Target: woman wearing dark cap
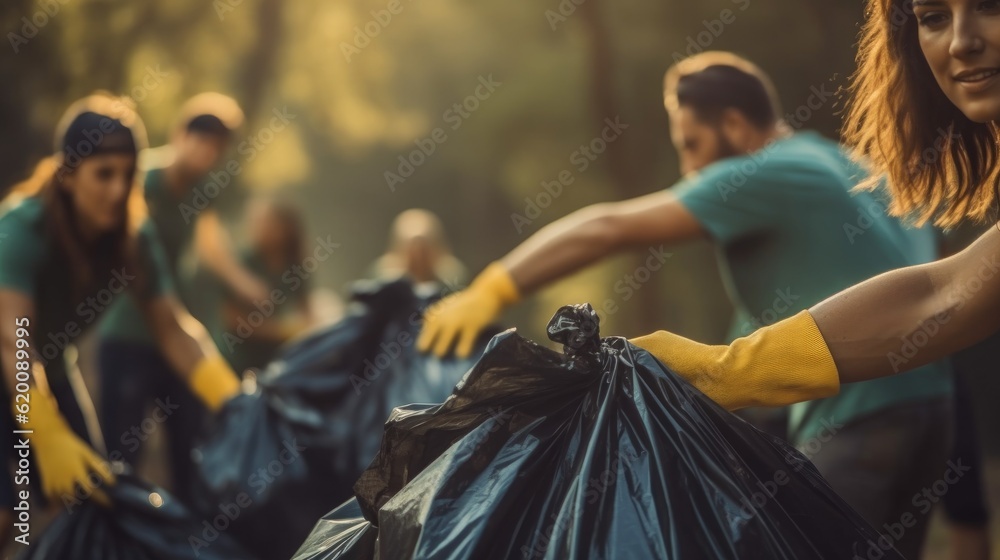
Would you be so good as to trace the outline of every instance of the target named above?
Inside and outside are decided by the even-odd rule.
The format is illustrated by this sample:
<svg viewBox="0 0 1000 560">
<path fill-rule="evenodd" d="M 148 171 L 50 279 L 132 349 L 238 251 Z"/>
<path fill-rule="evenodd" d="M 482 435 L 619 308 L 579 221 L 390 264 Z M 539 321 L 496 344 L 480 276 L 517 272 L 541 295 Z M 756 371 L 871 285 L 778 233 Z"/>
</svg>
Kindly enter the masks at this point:
<svg viewBox="0 0 1000 560">
<path fill-rule="evenodd" d="M 191 288 L 181 263 L 190 249 L 204 266 L 243 303 L 252 305 L 271 296 L 267 285 L 240 261 L 216 208 L 235 189 L 232 162 L 216 171 L 245 116 L 234 98 L 215 92 L 204 92 L 184 102 L 171 130 L 169 144 L 143 152 L 142 192 L 150 221 L 164 250 L 166 271 L 186 307 L 211 331 L 217 329 L 215 311 L 219 301 L 206 301 L 205 295 Z M 98 358 L 101 382 L 100 419 L 109 448 L 119 451 L 126 462 L 135 463 L 150 435 L 141 425 L 152 411 L 166 419 L 154 425 L 165 430 L 166 452 L 174 495 L 189 501 L 195 464 L 191 454 L 195 436 L 203 422 L 204 411 L 174 374 L 170 354 L 161 348 L 138 303 L 133 298 L 122 298 L 113 304 L 100 322 Z M 168 416 L 162 409 L 171 408 Z"/>
<path fill-rule="evenodd" d="M 173 294 L 162 250 L 145 217 L 141 191 L 135 187 L 137 153 L 146 143 L 144 126 L 134 111 L 121 100 L 100 93 L 75 102 L 61 119 L 56 137 L 56 154 L 39 164 L 32 177 L 12 190 L 7 201 L 11 206 L 0 218 L 0 368 L 4 374 L 2 390 L 12 402 L 15 425 L 8 428 L 32 430 L 27 436 L 34 465 L 27 480 L 38 482 L 47 499 L 68 504 L 100 492 L 99 485 L 114 482 L 108 464 L 89 446 L 83 414 L 73 392 L 63 351 L 125 292 L 138 301 L 145 319 L 175 371 L 208 408 L 217 409 L 240 389 L 237 378 L 209 343 L 203 328 L 186 313 Z M 0 506 L 7 517 L 29 484 L 19 475 L 16 501 L 11 479 L 0 484 Z M 0 522 L 5 531 L 13 525 L 9 520 Z M 10 444 L 0 453 L 13 454 Z M 1 415 L 6 423 L 12 417 Z"/>
</svg>

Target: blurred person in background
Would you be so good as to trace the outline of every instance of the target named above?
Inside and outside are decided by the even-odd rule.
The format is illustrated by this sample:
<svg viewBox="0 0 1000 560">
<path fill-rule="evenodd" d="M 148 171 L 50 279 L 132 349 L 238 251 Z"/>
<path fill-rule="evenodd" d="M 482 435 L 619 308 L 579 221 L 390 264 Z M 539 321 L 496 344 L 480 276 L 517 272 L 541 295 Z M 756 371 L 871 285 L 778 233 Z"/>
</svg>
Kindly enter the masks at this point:
<svg viewBox="0 0 1000 560">
<path fill-rule="evenodd" d="M 233 289 L 221 282 L 222 295 L 220 308 L 222 329 L 216 340 L 234 368 L 240 372 L 250 369 L 261 369 L 274 358 L 280 346 L 291 338 L 313 326 L 314 318 L 310 303 L 310 280 L 294 273 L 294 267 L 302 265 L 304 258 L 306 232 L 299 209 L 289 204 L 270 199 L 258 198 L 251 201 L 247 210 L 245 227 L 248 244 L 240 253 L 239 264 L 264 281 L 268 294 L 267 304 L 250 303 Z M 263 317 L 261 322 L 254 321 L 257 312 Z"/>
<path fill-rule="evenodd" d="M 422 209 L 408 209 L 397 216 L 392 225 L 389 244 L 386 253 L 380 257 L 372 267 L 372 275 L 378 278 L 393 279 L 405 276 L 411 280 L 418 295 L 426 296 L 452 290 L 464 283 L 466 275 L 465 267 L 450 251 L 440 219 L 432 212 Z"/>
<path fill-rule="evenodd" d="M 269 296 L 266 284 L 240 263 L 214 206 L 225 188 L 233 189 L 228 171 L 212 171 L 219 164 L 244 118 L 236 100 L 218 93 L 201 93 L 184 103 L 171 133 L 169 145 L 144 153 L 143 158 L 153 161 L 145 173 L 142 192 L 149 212 L 149 218 L 163 244 L 172 281 L 179 291 L 185 280 L 177 271 L 182 252 L 192 245 L 200 261 L 204 263 L 236 293 L 249 302 L 266 300 Z M 99 326 L 98 363 L 100 378 L 100 419 L 109 445 L 122 448 L 125 460 L 135 465 L 148 434 L 132 435 L 133 428 L 140 425 L 150 409 L 155 413 L 168 398 L 175 407 L 165 424 L 173 492 L 187 501 L 193 465 L 190 455 L 194 437 L 203 425 L 203 410 L 193 402 L 170 372 L 169 364 L 172 357 L 161 352 L 143 320 L 138 305 L 130 299 L 122 299 L 111 307 Z"/>
<path fill-rule="evenodd" d="M 796 313 L 846 287 L 894 267 L 930 262 L 936 257 L 937 237 L 932 229 L 909 230 L 885 214 L 885 205 L 870 193 L 852 194 L 850 190 L 866 176 L 838 144 L 811 132 L 793 132 L 780 118 L 779 101 L 769 78 L 755 65 L 730 53 L 706 52 L 678 62 L 667 72 L 664 85 L 665 102 L 684 177 L 675 187 L 629 201 L 593 205 L 548 225 L 500 260 L 487 267 L 466 289 L 428 310 L 418 347 L 444 355 L 455 345 L 458 354 L 467 355 L 478 332 L 523 296 L 611 254 L 640 247 L 655 254 L 655 246 L 703 238 L 716 243 L 726 286 L 738 310 L 734 335 L 747 335 L 760 327 Z M 928 364 L 912 374 L 844 387 L 838 396 L 793 407 L 789 425 L 792 442 L 807 454 L 836 491 L 880 532 L 912 507 L 911 497 L 939 477 L 947 456 L 951 432 L 951 384 L 947 362 Z M 917 558 L 922 546 L 929 516 L 922 516 L 897 545 L 903 556 Z"/>
<path fill-rule="evenodd" d="M 203 327 L 188 314 L 174 294 L 164 252 L 146 215 L 141 189 L 135 184 L 138 152 L 146 143 L 144 125 L 125 100 L 96 93 L 71 105 L 57 126 L 55 155 L 42 161 L 30 178 L 12 189 L 0 220 L 0 365 L 4 381 L 0 389 L 18 417 L 15 425 L 11 414 L 0 415 L 9 435 L 14 428 L 34 430 L 28 435 L 35 467 L 28 478 L 52 504 L 72 505 L 91 496 L 106 499 L 99 486 L 115 481 L 109 466 L 90 444 L 101 446 L 100 434 L 88 433 L 89 396 L 74 364 L 66 364 L 68 349 L 116 301 L 131 297 L 166 361 L 170 374 L 199 407 L 216 410 L 239 390 L 238 378 L 216 351 Z M 13 523 L 14 487 L 11 477 L 0 481 L 0 529 L 7 539 Z M 118 460 L 122 453 L 115 440 L 108 451 L 110 460 Z M 4 464 L 10 466 L 14 447 L 4 445 Z M 140 377 L 146 373 L 139 367 L 129 373 Z"/>
</svg>

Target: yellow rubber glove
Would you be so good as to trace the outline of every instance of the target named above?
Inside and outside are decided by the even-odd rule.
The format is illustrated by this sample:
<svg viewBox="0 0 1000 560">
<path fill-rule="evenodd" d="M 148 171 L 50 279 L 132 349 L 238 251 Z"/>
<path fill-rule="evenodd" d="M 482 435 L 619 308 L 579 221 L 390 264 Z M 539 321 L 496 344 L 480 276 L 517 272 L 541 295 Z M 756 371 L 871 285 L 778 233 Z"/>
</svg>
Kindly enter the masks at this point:
<svg viewBox="0 0 1000 560">
<path fill-rule="evenodd" d="M 101 486 L 114 484 L 115 478 L 109 464 L 70 428 L 59 411 L 55 398 L 46 390 L 38 387 L 32 387 L 28 392 L 28 422 L 20 426 L 34 431 L 27 435 L 39 472 L 43 494 L 52 501 L 76 500 L 78 487 L 105 505 L 109 503 L 106 496 L 101 490 Z M 19 412 L 15 405 L 15 415 Z"/>
<path fill-rule="evenodd" d="M 839 390 L 839 376 L 831 354 L 812 316 L 805 310 L 794 316 L 759 330 L 749 336 L 735 340 L 728 346 L 712 346 L 701 344 L 663 330 L 629 341 L 635 345 L 648 351 L 728 411 L 751 406 L 780 406 L 836 395 Z"/>
<path fill-rule="evenodd" d="M 287 341 L 292 339 L 309 330 L 310 326 L 307 322 L 297 318 L 290 319 L 279 320 L 277 330 L 282 341 Z"/>
<path fill-rule="evenodd" d="M 484 328 L 497 319 L 505 307 L 517 302 L 520 298 L 519 290 L 505 267 L 500 262 L 494 262 L 475 278 L 468 288 L 445 298 L 429 308 L 424 315 L 424 324 L 417 344 L 418 350 L 426 352 L 432 348 L 435 354 L 442 357 L 447 355 L 453 343 L 457 340 L 456 354 L 460 357 L 468 357 L 478 335 Z"/>
<path fill-rule="evenodd" d="M 191 390 L 213 412 L 217 412 L 225 402 L 241 392 L 241 384 L 239 378 L 221 355 L 215 354 L 204 358 L 196 365 L 189 378 L 188 383 Z"/>
</svg>

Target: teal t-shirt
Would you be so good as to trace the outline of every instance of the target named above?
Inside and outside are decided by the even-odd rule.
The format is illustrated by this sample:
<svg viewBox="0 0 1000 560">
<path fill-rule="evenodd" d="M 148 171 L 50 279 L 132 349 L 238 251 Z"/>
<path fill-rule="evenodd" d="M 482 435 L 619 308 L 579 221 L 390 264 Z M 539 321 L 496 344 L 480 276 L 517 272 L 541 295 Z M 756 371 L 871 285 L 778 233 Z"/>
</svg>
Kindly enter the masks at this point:
<svg viewBox="0 0 1000 560">
<path fill-rule="evenodd" d="M 35 322 L 29 328 L 37 354 L 42 359 L 49 377 L 65 375 L 63 351 L 100 317 L 116 304 L 134 297 L 156 297 L 172 291 L 172 284 L 166 265 L 166 257 L 152 226 L 148 221 L 142 224 L 139 234 L 139 251 L 143 275 L 125 266 L 114 269 L 99 269 L 91 285 L 82 290 L 76 287 L 78 274 L 61 254 L 46 227 L 43 201 L 35 196 L 23 200 L 0 216 L 0 288 L 21 292 L 34 300 Z M 137 294 L 140 278 L 147 279 L 142 294 Z M 132 297 L 122 297 L 126 292 Z"/>
<path fill-rule="evenodd" d="M 192 210 L 191 201 L 178 198 L 168 189 L 163 169 L 156 168 L 148 170 L 144 179 L 144 193 L 149 215 L 149 220 L 161 241 L 169 274 L 175 285 L 179 288 L 181 284 L 177 269 L 181 254 L 190 244 L 193 237 L 197 215 Z M 126 298 L 116 303 L 108 312 L 98 328 L 102 338 L 112 340 L 123 340 L 151 345 L 155 343 L 135 302 Z"/>
<path fill-rule="evenodd" d="M 886 200 L 876 193 L 851 193 L 851 189 L 864 177 L 864 170 L 855 164 L 838 144 L 812 132 L 802 132 L 774 142 L 754 154 L 721 160 L 686 178 L 675 187 L 679 200 L 693 215 L 716 243 L 724 284 L 738 311 L 732 338 L 748 335 L 758 328 L 793 315 L 842 290 L 888 270 L 928 262 L 937 257 L 937 236 L 933 228 L 909 228 L 886 214 Z M 815 436 L 824 422 L 841 424 L 892 405 L 951 394 L 951 382 L 947 362 L 941 361 L 906 373 L 868 382 L 843 385 L 838 396 L 793 406 L 790 418 L 790 434 L 797 443 Z"/>
</svg>

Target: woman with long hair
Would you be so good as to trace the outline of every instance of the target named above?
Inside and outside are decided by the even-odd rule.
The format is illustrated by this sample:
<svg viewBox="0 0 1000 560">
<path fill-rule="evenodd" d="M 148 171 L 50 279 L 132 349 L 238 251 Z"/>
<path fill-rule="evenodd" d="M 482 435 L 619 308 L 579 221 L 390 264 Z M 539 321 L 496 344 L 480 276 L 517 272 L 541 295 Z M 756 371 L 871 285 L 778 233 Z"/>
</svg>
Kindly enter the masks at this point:
<svg viewBox="0 0 1000 560">
<path fill-rule="evenodd" d="M 165 269 L 163 252 L 145 217 L 141 191 L 135 187 L 137 154 L 146 144 L 145 129 L 137 114 L 125 101 L 99 92 L 76 102 L 66 112 L 57 128 L 55 154 L 39 164 L 31 178 L 13 189 L 5 202 L 8 210 L 0 216 L 0 368 L 4 374 L 1 389 L 12 403 L 16 428 L 31 430 L 27 437 L 35 468 L 28 478 L 32 484 L 38 482 L 47 499 L 71 504 L 100 492 L 101 485 L 114 482 L 110 467 L 90 446 L 83 414 L 75 396 L 64 355 L 67 347 L 100 317 L 109 304 L 126 293 L 140 302 L 145 318 L 174 368 L 207 407 L 214 410 L 239 391 L 239 381 L 208 341 L 203 328 L 177 303 Z M 15 490 L 9 478 L 0 483 L 0 507 L 9 517 Z M 24 477 L 18 476 L 19 501 L 27 490 Z"/>
<path fill-rule="evenodd" d="M 220 282 L 221 297 L 220 314 L 221 332 L 217 333 L 217 344 L 226 354 L 229 362 L 238 372 L 250 369 L 262 369 L 275 358 L 281 346 L 290 339 L 310 328 L 314 323 L 310 302 L 311 283 L 307 276 L 295 273 L 305 260 L 306 230 L 301 213 L 296 206 L 279 200 L 262 197 L 250 201 L 244 223 L 248 245 L 239 252 L 238 263 L 265 283 L 269 296 L 266 301 L 249 303 L 229 286 Z"/>
<path fill-rule="evenodd" d="M 885 177 L 892 195 L 892 213 L 945 226 L 964 220 L 985 220 L 997 203 L 1000 183 L 1000 135 L 996 123 L 1000 118 L 1000 2 L 969 0 L 917 0 L 911 3 L 906 0 L 869 0 L 844 137 L 872 170 L 875 178 Z M 890 271 L 837 294 L 799 314 L 723 346 L 705 346 L 661 330 L 634 340 L 730 409 L 755 405 L 777 406 L 836 394 L 840 385 L 896 374 L 944 357 L 984 339 L 1000 327 L 1000 223 L 961 252 L 936 262 Z"/>
<path fill-rule="evenodd" d="M 919 224 L 931 221 L 940 226 L 953 226 L 962 221 L 996 221 L 1000 184 L 1000 2 L 970 0 L 869 0 L 843 133 L 858 159 L 870 166 L 872 178 L 860 188 L 872 188 L 884 178 L 892 195 L 891 212 Z M 942 358 L 981 341 L 1000 327 L 1000 222 L 963 251 L 940 261 L 887 272 L 835 295 L 793 317 L 760 330 L 727 346 L 705 346 L 662 330 L 633 340 L 729 409 L 758 405 L 777 406 L 835 395 L 841 384 L 898 374 Z M 971 547 L 980 558 L 988 554 L 984 537 Z"/>
</svg>

